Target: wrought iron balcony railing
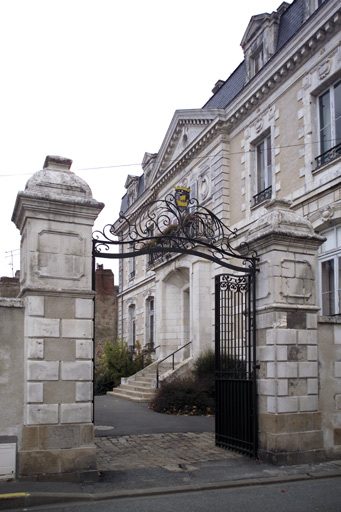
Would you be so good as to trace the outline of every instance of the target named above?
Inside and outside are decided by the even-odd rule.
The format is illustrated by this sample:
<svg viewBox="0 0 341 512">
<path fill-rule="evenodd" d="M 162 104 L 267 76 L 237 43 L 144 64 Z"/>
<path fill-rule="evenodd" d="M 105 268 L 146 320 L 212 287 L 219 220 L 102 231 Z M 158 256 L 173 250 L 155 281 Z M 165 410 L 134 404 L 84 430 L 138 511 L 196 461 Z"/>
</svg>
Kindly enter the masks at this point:
<svg viewBox="0 0 341 512">
<path fill-rule="evenodd" d="M 272 186 L 269 187 L 263 190 L 257 194 L 253 196 L 254 201 L 254 205 L 257 205 L 267 199 L 271 199 L 272 191 Z"/>
<path fill-rule="evenodd" d="M 323 153 L 316 158 L 315 157 L 316 165 L 316 169 L 317 169 L 328 163 L 341 156 L 341 143 L 340 143 L 335 146 L 327 151 Z"/>
</svg>

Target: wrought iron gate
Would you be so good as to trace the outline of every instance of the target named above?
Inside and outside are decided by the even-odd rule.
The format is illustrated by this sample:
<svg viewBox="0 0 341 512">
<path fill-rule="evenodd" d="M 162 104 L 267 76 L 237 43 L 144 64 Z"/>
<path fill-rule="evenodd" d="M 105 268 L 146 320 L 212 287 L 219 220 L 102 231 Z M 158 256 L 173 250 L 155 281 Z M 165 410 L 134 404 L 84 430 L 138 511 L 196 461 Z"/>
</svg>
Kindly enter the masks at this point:
<svg viewBox="0 0 341 512">
<path fill-rule="evenodd" d="M 168 262 L 173 253 L 191 255 L 206 259 L 225 269 L 229 269 L 233 274 L 223 274 L 216 277 L 215 305 L 216 351 L 216 445 L 236 450 L 253 456 L 257 456 L 257 429 L 255 355 L 256 348 L 255 337 L 255 282 L 257 257 L 255 252 L 251 253 L 246 242 L 239 243 L 237 230 L 231 230 L 211 211 L 194 199 L 184 201 L 185 193 L 177 191 L 175 195 L 169 194 L 162 200 L 156 200 L 143 205 L 131 219 L 122 214 L 116 223 L 105 226 L 102 232 L 98 231 L 93 234 L 93 257 L 121 259 L 146 255 L 150 255 L 149 264 L 153 265 L 161 260 Z M 119 247 L 119 253 L 113 251 Z"/>
<path fill-rule="evenodd" d="M 215 277 L 215 299 L 216 387 L 216 444 L 221 447 L 233 449 L 252 456 L 257 456 L 256 370 L 255 315 L 255 273 L 245 275 L 234 275 L 222 274 Z"/>
</svg>

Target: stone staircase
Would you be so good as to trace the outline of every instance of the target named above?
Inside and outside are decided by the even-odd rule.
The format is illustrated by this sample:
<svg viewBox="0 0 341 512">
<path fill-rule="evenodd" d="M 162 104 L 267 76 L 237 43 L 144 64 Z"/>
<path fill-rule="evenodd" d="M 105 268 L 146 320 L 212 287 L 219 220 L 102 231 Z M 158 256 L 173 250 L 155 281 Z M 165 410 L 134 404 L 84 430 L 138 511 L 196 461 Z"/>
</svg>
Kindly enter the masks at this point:
<svg viewBox="0 0 341 512">
<path fill-rule="evenodd" d="M 107 395 L 124 398 L 136 402 L 150 402 L 153 398 L 156 392 L 156 370 L 158 361 L 156 361 L 131 377 L 121 379 L 121 384 L 112 391 L 107 392 Z M 172 362 L 162 362 L 159 366 L 159 379 L 162 380 L 166 375 L 168 376 L 178 371 L 179 367 L 183 368 L 185 362 L 175 364 L 174 370 L 172 370 Z"/>
</svg>

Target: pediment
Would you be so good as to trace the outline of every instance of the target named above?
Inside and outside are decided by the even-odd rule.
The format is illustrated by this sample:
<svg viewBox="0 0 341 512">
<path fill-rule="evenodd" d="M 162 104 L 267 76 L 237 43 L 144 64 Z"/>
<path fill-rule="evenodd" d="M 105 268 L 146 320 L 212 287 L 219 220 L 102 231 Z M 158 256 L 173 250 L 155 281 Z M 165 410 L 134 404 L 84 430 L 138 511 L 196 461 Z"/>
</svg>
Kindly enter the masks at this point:
<svg viewBox="0 0 341 512">
<path fill-rule="evenodd" d="M 138 182 L 138 176 L 130 175 L 128 175 L 124 186 L 125 186 L 126 189 L 128 189 L 132 183 L 137 182 Z"/>
<path fill-rule="evenodd" d="M 195 139 L 204 131 L 217 115 L 215 110 L 210 111 L 201 109 L 189 110 L 176 111 L 171 122 L 159 152 L 153 174 L 153 181 L 162 175 L 167 167 L 173 163 L 177 158 L 189 148 Z"/>
<path fill-rule="evenodd" d="M 241 42 L 241 47 L 244 49 L 253 38 L 254 36 L 262 26 L 264 22 L 268 20 L 271 15 L 267 13 L 266 13 L 258 15 L 252 16 L 250 21 L 244 34 L 243 38 Z"/>
</svg>

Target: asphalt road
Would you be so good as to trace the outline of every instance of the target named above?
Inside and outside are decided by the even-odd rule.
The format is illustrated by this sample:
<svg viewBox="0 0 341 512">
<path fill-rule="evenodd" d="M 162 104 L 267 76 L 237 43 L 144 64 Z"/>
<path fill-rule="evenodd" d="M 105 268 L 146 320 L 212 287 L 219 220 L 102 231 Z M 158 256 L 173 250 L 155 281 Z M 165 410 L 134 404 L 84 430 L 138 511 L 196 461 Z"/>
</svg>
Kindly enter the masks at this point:
<svg viewBox="0 0 341 512">
<path fill-rule="evenodd" d="M 148 408 L 148 403 L 138 403 L 123 399 L 110 396 L 104 395 L 95 397 L 95 433 L 96 437 L 103 436 L 117 436 L 168 433 L 195 432 L 214 432 L 215 428 L 215 418 L 202 416 L 177 416 L 159 413 L 154 412 Z"/>
<path fill-rule="evenodd" d="M 331 478 L 305 481 L 289 482 L 278 484 L 267 484 L 216 490 L 165 494 L 153 496 L 135 497 L 70 505 L 56 505 L 52 507 L 46 506 L 42 509 L 46 512 L 159 512 L 178 512 L 184 510 L 188 512 L 206 512 L 210 510 L 217 512 L 322 512 L 341 512 L 341 478 Z M 22 510 L 38 511 L 43 508 L 31 508 Z"/>
</svg>

